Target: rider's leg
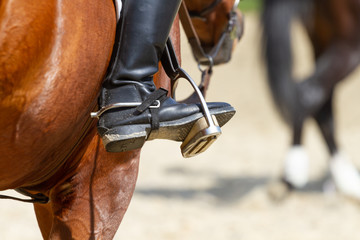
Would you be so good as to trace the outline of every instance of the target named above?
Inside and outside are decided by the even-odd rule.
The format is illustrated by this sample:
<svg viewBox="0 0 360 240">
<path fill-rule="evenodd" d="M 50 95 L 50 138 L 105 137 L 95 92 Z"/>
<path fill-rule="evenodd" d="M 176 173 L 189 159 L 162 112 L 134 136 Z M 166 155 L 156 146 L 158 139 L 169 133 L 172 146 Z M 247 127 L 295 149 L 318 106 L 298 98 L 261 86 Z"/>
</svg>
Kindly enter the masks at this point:
<svg viewBox="0 0 360 240">
<path fill-rule="evenodd" d="M 123 4 L 121 29 L 116 40 L 117 53 L 113 58 L 113 66 L 108 77 L 105 81 L 100 99 L 100 107 L 104 108 L 120 103 L 144 103 L 139 107 L 127 107 L 115 108 L 105 111 L 99 118 L 98 130 L 108 151 L 116 152 L 132 150 L 141 147 L 145 140 L 160 138 L 178 141 L 183 141 L 194 123 L 203 116 L 200 106 L 195 104 L 181 104 L 166 96 L 166 90 L 156 90 L 152 77 L 158 70 L 158 63 L 164 48 L 172 24 L 181 1 L 177 0 L 125 0 Z M 225 103 L 208 104 L 211 114 L 217 116 L 219 124 L 223 125 L 232 117 L 235 112 L 231 106 Z"/>
</svg>

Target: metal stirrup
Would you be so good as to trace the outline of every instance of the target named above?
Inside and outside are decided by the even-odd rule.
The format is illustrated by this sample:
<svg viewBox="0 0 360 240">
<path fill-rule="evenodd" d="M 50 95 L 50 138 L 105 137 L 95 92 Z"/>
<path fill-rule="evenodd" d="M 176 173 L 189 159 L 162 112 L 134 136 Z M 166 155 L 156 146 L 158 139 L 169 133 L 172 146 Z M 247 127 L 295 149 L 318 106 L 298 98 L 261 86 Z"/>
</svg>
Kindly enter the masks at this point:
<svg viewBox="0 0 360 240">
<path fill-rule="evenodd" d="M 179 78 L 183 78 L 187 80 L 191 85 L 195 91 L 199 99 L 204 116 L 204 118 L 199 119 L 197 123 L 195 123 L 193 127 L 181 146 L 181 150 L 184 157 L 191 157 L 196 155 L 206 150 L 217 138 L 221 133 L 220 127 L 216 125 L 214 120 L 211 115 L 206 102 L 201 92 L 198 87 L 194 81 L 180 66 L 177 59 L 170 37 L 166 44 L 162 57 L 161 61 L 163 65 L 165 71 L 172 81 L 172 88 L 176 85 Z M 205 125 L 201 122 L 205 119 L 206 124 Z"/>
<path fill-rule="evenodd" d="M 166 41 L 166 45 L 162 59 L 162 61 L 165 70 L 168 75 L 172 80 L 173 81 L 173 85 L 175 85 L 179 78 L 183 78 L 187 80 L 191 85 L 195 91 L 198 97 L 204 114 L 209 127 L 213 127 L 213 126 L 218 128 L 220 127 L 215 126 L 214 122 L 211 116 L 206 102 L 202 94 L 194 80 L 187 74 L 183 68 L 181 68 L 177 60 L 173 46 L 170 38 Z"/>
</svg>

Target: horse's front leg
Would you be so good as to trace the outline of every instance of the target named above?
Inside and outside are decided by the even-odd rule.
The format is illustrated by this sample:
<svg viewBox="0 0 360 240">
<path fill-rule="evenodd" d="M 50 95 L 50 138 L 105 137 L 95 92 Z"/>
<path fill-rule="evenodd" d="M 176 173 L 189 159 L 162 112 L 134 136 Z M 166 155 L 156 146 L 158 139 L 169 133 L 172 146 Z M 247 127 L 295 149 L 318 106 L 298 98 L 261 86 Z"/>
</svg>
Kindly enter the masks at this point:
<svg viewBox="0 0 360 240">
<path fill-rule="evenodd" d="M 97 141 L 93 141 L 89 147 L 75 173 L 53 188 L 50 193 L 51 203 L 51 213 L 46 213 L 45 207 L 36 209 L 39 222 L 44 238 L 53 239 L 112 239 L 115 234 L 131 200 L 137 178 L 139 158 L 139 150 L 129 152 L 114 154 L 106 153 L 102 145 L 101 147 Z M 43 221 L 48 221 L 52 215 L 52 226 L 50 231 L 48 225 Z"/>
</svg>

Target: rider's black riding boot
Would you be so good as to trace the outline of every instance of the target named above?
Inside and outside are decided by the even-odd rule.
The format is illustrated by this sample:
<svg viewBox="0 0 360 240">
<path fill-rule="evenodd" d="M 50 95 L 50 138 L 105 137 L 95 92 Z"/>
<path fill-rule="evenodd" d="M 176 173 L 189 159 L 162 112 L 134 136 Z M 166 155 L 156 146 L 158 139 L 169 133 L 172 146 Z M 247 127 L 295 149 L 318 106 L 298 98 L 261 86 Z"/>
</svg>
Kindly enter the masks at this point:
<svg viewBox="0 0 360 240">
<path fill-rule="evenodd" d="M 100 100 L 100 107 L 98 127 L 98 131 L 102 138 L 107 151 L 114 152 L 120 152 L 140 148 L 146 140 L 161 138 L 179 141 L 183 141 L 196 121 L 204 116 L 199 104 L 181 104 L 168 97 L 166 91 L 162 89 L 156 90 L 152 77 L 158 70 L 158 63 L 164 49 L 172 23 L 179 7 L 181 0 L 124 0 L 123 4 L 121 26 L 115 45 L 118 49 L 113 59 L 113 64 L 110 73 L 104 82 Z M 234 115 L 235 111 L 231 106 L 225 103 L 209 103 L 210 114 L 216 116 L 220 126 L 224 124 Z"/>
</svg>

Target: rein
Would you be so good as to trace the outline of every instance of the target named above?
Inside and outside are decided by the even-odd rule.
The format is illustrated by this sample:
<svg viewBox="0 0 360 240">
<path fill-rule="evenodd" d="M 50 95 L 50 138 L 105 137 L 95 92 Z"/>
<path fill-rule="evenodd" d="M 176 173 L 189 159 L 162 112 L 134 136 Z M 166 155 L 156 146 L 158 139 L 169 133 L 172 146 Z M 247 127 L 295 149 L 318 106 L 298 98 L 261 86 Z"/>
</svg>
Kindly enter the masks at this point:
<svg viewBox="0 0 360 240">
<path fill-rule="evenodd" d="M 211 50 L 208 55 L 205 51 L 201 44 L 200 40 L 192 23 L 192 18 L 203 18 L 214 10 L 222 0 L 214 0 L 210 5 L 199 12 L 191 11 L 188 10 L 184 1 L 183 0 L 180 6 L 179 11 L 179 17 L 191 48 L 194 56 L 198 64 L 199 69 L 201 72 L 201 80 L 199 88 L 205 97 L 206 91 L 208 87 L 212 73 L 212 67 L 216 64 L 214 60 L 218 54 L 228 35 L 232 35 L 235 28 L 236 20 L 237 15 L 235 11 L 237 8 L 240 0 L 235 0 L 234 5 L 229 17 L 228 25 L 222 34 L 218 42 Z M 195 101 L 192 99 L 198 99 L 194 94 L 185 101 Z M 203 70 L 200 66 L 203 65 L 209 66 Z"/>
<path fill-rule="evenodd" d="M 205 16 L 212 12 L 214 9 L 222 0 L 215 0 L 212 4 L 201 11 L 197 13 L 192 12 L 188 10 L 184 1 L 183 0 L 180 6 L 179 13 L 180 20 L 183 26 L 184 31 L 187 36 L 189 43 L 193 51 L 193 53 L 199 65 L 209 65 L 211 68 L 214 64 L 214 60 L 218 53 L 221 47 L 226 39 L 226 35 L 230 34 L 234 31 L 236 22 L 236 15 L 235 11 L 240 1 L 241 0 L 235 0 L 234 5 L 229 17 L 228 25 L 222 34 L 218 42 L 211 50 L 208 55 L 204 49 L 201 45 L 200 40 L 192 23 L 192 18 Z"/>
<path fill-rule="evenodd" d="M 39 193 L 35 194 L 33 194 L 23 189 L 19 188 L 14 190 L 17 191 L 17 192 L 26 196 L 30 198 L 28 199 L 26 199 L 14 197 L 6 195 L 0 195 L 0 199 L 8 199 L 15 200 L 23 202 L 32 203 L 38 203 L 45 204 L 49 202 L 49 198 L 43 194 Z"/>
</svg>

